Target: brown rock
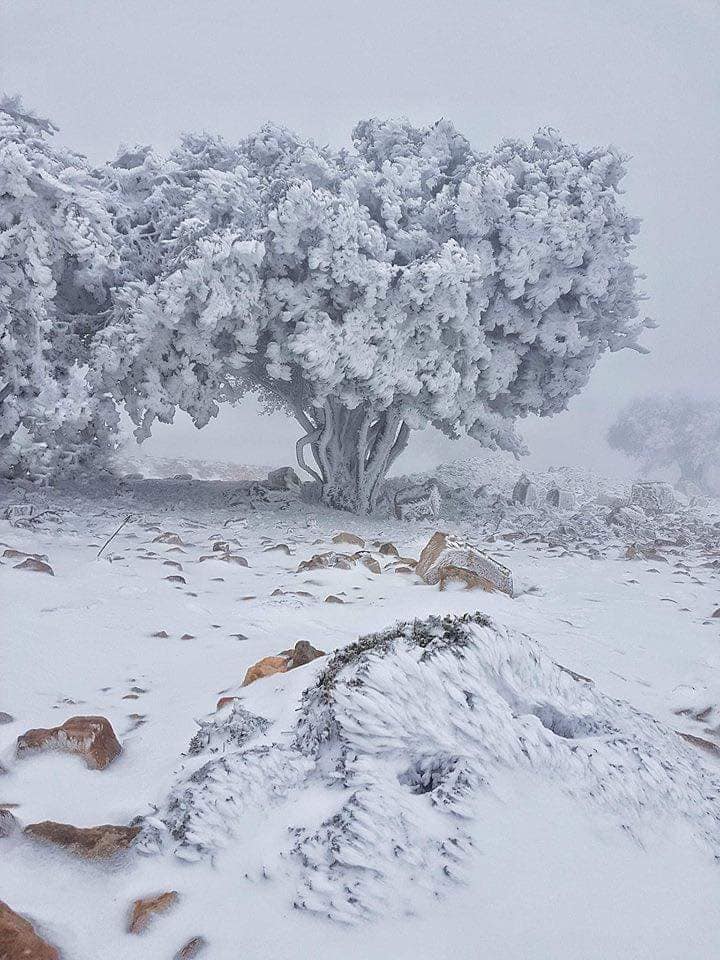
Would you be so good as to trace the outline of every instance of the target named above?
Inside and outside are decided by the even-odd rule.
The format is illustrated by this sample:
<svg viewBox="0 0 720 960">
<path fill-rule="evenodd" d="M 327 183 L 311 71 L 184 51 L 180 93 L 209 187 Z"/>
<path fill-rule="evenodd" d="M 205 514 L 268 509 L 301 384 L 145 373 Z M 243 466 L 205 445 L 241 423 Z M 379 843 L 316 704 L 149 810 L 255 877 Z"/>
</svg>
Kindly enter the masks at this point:
<svg viewBox="0 0 720 960">
<path fill-rule="evenodd" d="M 346 544 L 355 545 L 361 547 L 365 547 L 365 541 L 357 535 L 347 532 L 340 532 L 332 537 L 332 542 L 338 544 Z"/>
<path fill-rule="evenodd" d="M 359 551 L 352 556 L 353 560 L 361 563 L 373 573 L 380 574 L 382 570 L 378 561 L 369 553 L 363 551 Z"/>
<path fill-rule="evenodd" d="M 316 659 L 325 656 L 325 652 L 313 647 L 307 640 L 300 640 L 295 645 L 292 651 L 288 669 L 293 669 L 311 662 Z"/>
<path fill-rule="evenodd" d="M 203 936 L 198 936 L 190 939 L 175 955 L 174 960 L 194 960 L 204 949 L 207 945 L 207 941 Z"/>
<path fill-rule="evenodd" d="M 386 542 L 379 545 L 379 553 L 384 556 L 391 556 L 398 557 L 399 553 L 397 549 L 393 543 L 389 542 Z"/>
<path fill-rule="evenodd" d="M 244 678 L 242 686 L 246 686 L 254 682 L 258 679 L 264 678 L 279 673 L 286 672 L 288 668 L 289 659 L 281 656 L 270 656 L 262 659 L 249 668 Z"/>
<path fill-rule="evenodd" d="M 353 562 L 352 558 L 344 554 L 340 554 L 329 552 L 328 553 L 316 554 L 308 560 L 301 562 L 297 568 L 297 572 L 334 568 L 349 570 L 353 568 Z"/>
<path fill-rule="evenodd" d="M 127 927 L 128 932 L 135 935 L 143 933 L 154 916 L 167 912 L 179 901 L 179 894 L 175 891 L 168 891 L 157 896 L 137 899 L 133 903 Z"/>
<path fill-rule="evenodd" d="M 501 590 L 512 597 L 513 591 L 513 582 L 511 572 L 492 558 L 466 542 L 443 532 L 437 531 L 424 548 L 414 571 L 428 584 L 440 584 L 442 589 L 449 580 L 460 580 L 466 583 L 469 588 L 478 587 Z"/>
<path fill-rule="evenodd" d="M 30 922 L 15 912 L 5 903 L 0 900 L 0 959 L 5 960 L 60 960 L 60 954 L 58 950 L 38 935 Z"/>
<path fill-rule="evenodd" d="M 158 543 L 169 544 L 177 546 L 182 546 L 183 542 L 181 538 L 177 533 L 169 532 L 164 532 L 152 539 L 152 543 Z"/>
<path fill-rule="evenodd" d="M 104 769 L 123 751 L 107 718 L 96 716 L 77 716 L 71 718 L 59 727 L 45 729 L 41 728 L 28 731 L 17 739 L 16 756 L 22 757 L 31 752 L 40 750 L 53 749 L 82 755 L 89 769 Z"/>
<path fill-rule="evenodd" d="M 279 544 L 264 547 L 263 552 L 281 552 L 289 556 L 291 555 L 292 551 L 288 544 L 284 543 L 277 543 Z"/>
<path fill-rule="evenodd" d="M 216 712 L 222 709 L 226 706 L 234 702 L 240 698 L 236 696 L 223 696 L 217 701 L 216 708 Z"/>
<path fill-rule="evenodd" d="M 715 757 L 720 757 L 720 745 L 712 741 L 687 733 L 678 731 L 680 736 L 687 742 L 701 750 Z"/>
<path fill-rule="evenodd" d="M 3 557 L 9 559 L 18 559 L 31 558 L 42 561 L 48 561 L 48 555 L 35 554 L 17 550 L 13 548 L 6 548 L 3 553 Z"/>
<path fill-rule="evenodd" d="M 451 565 L 445 565 L 440 569 L 439 590 L 444 591 L 448 582 L 455 582 L 464 583 L 468 590 L 477 588 L 482 589 L 488 592 L 493 592 L 495 588 L 494 584 L 489 580 L 472 571 L 464 568 Z"/>
<path fill-rule="evenodd" d="M 63 848 L 73 855 L 89 860 L 108 859 L 129 848 L 140 832 L 140 826 L 99 825 L 94 827 L 81 828 L 52 821 L 43 821 L 26 826 L 23 833 L 32 839 L 53 844 Z"/>
<path fill-rule="evenodd" d="M 325 599 L 325 603 L 340 604 L 344 604 L 345 602 L 343 599 L 335 595 L 328 595 Z"/>
<path fill-rule="evenodd" d="M 43 561 L 32 557 L 28 557 L 20 563 L 14 566 L 14 569 L 34 572 L 38 572 L 54 576 L 54 572 L 51 566 Z"/>
</svg>

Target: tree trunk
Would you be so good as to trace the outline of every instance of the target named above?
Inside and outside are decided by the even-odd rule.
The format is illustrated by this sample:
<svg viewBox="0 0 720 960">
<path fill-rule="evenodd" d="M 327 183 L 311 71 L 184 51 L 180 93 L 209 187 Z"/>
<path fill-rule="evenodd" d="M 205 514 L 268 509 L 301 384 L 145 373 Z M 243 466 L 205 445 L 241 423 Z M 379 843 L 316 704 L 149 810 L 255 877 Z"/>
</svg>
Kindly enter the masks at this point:
<svg viewBox="0 0 720 960">
<path fill-rule="evenodd" d="M 298 408 L 295 414 L 307 433 L 297 442 L 298 465 L 320 483 L 322 502 L 331 507 L 356 513 L 368 514 L 374 510 L 383 481 L 391 465 L 407 445 L 409 430 L 398 411 L 391 409 L 379 413 L 364 405 L 351 411 L 334 401 L 327 401 L 322 409 L 306 411 Z M 305 447 L 311 448 L 316 467 L 309 466 L 305 459 Z"/>
</svg>

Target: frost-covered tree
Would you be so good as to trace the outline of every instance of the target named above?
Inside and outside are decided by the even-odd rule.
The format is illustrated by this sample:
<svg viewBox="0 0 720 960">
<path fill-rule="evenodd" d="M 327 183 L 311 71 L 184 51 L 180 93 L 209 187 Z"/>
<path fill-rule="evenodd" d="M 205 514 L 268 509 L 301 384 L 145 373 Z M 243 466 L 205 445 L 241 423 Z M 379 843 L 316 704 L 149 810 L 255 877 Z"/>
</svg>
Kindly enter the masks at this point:
<svg viewBox="0 0 720 960">
<path fill-rule="evenodd" d="M 108 447 L 117 420 L 113 403 L 90 387 L 88 365 L 91 340 L 109 306 L 109 278 L 117 260 L 114 244 L 114 231 L 102 191 L 92 182 L 84 159 L 58 147 L 52 140 L 53 126 L 29 113 L 17 98 L 0 99 L 0 474 L 43 476 L 65 472 L 94 459 Z"/>
<path fill-rule="evenodd" d="M 104 336 L 102 363 L 118 397 L 124 399 L 142 437 L 156 419 L 170 421 L 177 408 L 188 411 L 199 426 L 217 413 L 219 404 L 252 389 L 294 414 L 304 429 L 296 448 L 300 465 L 320 483 L 325 503 L 362 512 L 372 510 L 387 471 L 406 445 L 410 431 L 431 424 L 453 437 L 469 434 L 484 444 L 519 451 L 513 421 L 529 413 L 548 415 L 561 410 L 584 385 L 603 351 L 641 347 L 634 271 L 629 259 L 638 223 L 623 210 L 619 188 L 625 161 L 614 148 L 583 150 L 544 130 L 529 143 L 507 140 L 490 153 L 479 153 L 445 120 L 423 129 L 401 122 L 369 120 L 354 128 L 353 149 L 336 151 L 301 139 L 282 128 L 268 127 L 232 148 L 213 138 L 197 138 L 179 154 L 194 157 L 192 189 L 178 195 L 171 230 L 164 232 L 164 264 L 157 274 L 126 285 L 117 298 L 115 320 Z M 177 154 L 167 162 L 173 179 L 182 164 Z"/>
<path fill-rule="evenodd" d="M 715 493 L 714 473 L 720 466 L 720 402 L 696 399 L 682 394 L 648 396 L 633 400 L 624 407 L 608 433 L 608 441 L 611 446 L 637 461 L 645 475 L 651 471 L 671 467 L 679 468 L 681 485 L 690 490 L 694 488 L 706 493 Z"/>
</svg>

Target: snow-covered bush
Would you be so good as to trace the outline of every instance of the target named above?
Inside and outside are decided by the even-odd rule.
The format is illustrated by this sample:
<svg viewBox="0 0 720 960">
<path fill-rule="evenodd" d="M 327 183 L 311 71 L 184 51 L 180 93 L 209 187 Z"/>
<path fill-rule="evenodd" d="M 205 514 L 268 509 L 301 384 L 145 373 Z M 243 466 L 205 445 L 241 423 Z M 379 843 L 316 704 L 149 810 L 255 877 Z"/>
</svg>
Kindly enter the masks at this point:
<svg viewBox="0 0 720 960">
<path fill-rule="evenodd" d="M 94 184 L 83 158 L 64 150 L 52 142 L 53 125 L 30 114 L 17 98 L 0 100 L 0 474 L 43 476 L 70 471 L 107 451 L 117 421 L 114 405 L 91 385 L 88 365 L 90 343 L 109 305 L 109 281 L 117 260 L 112 222 L 101 190 Z"/>
<path fill-rule="evenodd" d="M 148 229 L 164 239 L 162 260 L 118 295 L 114 323 L 107 329 L 101 357 L 108 383 L 126 404 L 142 438 L 156 420 L 171 421 L 177 408 L 188 411 L 199 427 L 218 413 L 218 405 L 252 389 L 295 415 L 305 431 L 296 448 L 300 465 L 320 483 L 325 503 L 362 512 L 372 510 L 387 471 L 406 445 L 410 431 L 431 423 L 451 436 L 471 435 L 485 445 L 520 451 L 512 421 L 528 413 L 555 414 L 584 386 L 601 352 L 639 346 L 635 276 L 629 257 L 638 222 L 628 217 L 618 199 L 624 159 L 612 148 L 583 151 L 548 129 L 530 142 L 508 141 L 481 155 L 445 120 L 423 129 L 401 122 L 369 120 L 354 128 L 352 151 L 320 147 L 281 128 L 268 127 L 234 147 L 208 137 L 186 141 L 169 160 L 161 195 L 169 202 L 169 219 Z M 125 232 L 140 243 L 137 224 Z M 147 181 L 147 154 L 138 159 Z M 316 465 L 306 462 L 308 447 Z"/>
<path fill-rule="evenodd" d="M 695 490 L 706 493 L 716 492 L 713 485 L 712 472 L 720 466 L 720 402 L 696 399 L 683 395 L 649 396 L 631 401 L 621 412 L 608 433 L 608 441 L 612 447 L 637 460 L 644 473 L 670 467 L 679 467 L 681 484 L 689 491 Z"/>
<path fill-rule="evenodd" d="M 672 730 L 622 701 L 611 699 L 577 674 L 553 662 L 535 641 L 476 613 L 397 624 L 384 632 L 363 636 L 328 659 L 302 697 L 294 729 L 275 729 L 276 740 L 267 742 L 271 726 L 236 703 L 229 714 L 202 724 L 191 752 L 202 755 L 203 765 L 189 764 L 153 816 L 145 819 L 140 845 L 147 854 L 169 849 L 186 861 L 214 858 L 226 848 L 242 851 L 244 876 L 293 880 L 295 907 L 348 923 L 371 919 L 390 911 L 418 910 L 418 897 L 446 895 L 471 872 L 488 840 L 487 813 L 536 785 L 539 795 L 551 794 L 559 807 L 564 797 L 593 822 L 593 829 L 609 830 L 642 845 L 652 834 L 669 835 L 681 825 L 716 858 L 720 849 L 719 779 Z M 285 838 L 277 854 L 252 839 L 264 833 Z"/>
</svg>

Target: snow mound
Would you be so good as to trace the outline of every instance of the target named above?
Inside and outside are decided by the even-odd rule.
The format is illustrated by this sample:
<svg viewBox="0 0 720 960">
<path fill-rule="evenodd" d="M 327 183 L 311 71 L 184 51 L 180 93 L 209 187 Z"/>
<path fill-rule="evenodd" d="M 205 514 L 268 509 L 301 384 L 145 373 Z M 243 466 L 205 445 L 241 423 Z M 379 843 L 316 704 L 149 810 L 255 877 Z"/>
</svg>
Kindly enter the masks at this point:
<svg viewBox="0 0 720 960">
<path fill-rule="evenodd" d="M 368 635 L 333 655 L 313 686 L 304 692 L 296 726 L 277 742 L 248 747 L 231 722 L 227 750 L 182 782 L 146 829 L 146 848 L 160 849 L 169 843 L 181 857 L 204 857 L 259 830 L 267 810 L 284 804 L 288 840 L 278 856 L 282 871 L 293 881 L 295 907 L 354 923 L 391 910 L 418 909 L 418 894 L 441 895 L 464 879 L 483 840 L 483 804 L 499 802 L 494 787 L 500 777 L 518 770 L 572 798 L 595 819 L 636 842 L 683 820 L 699 843 L 720 854 L 720 778 L 704 768 L 674 732 L 622 702 L 612 700 L 549 659 L 533 641 L 477 614 L 403 623 L 383 633 Z M 301 794 L 324 789 L 331 814 L 318 823 Z M 244 716 L 252 739 L 264 726 L 249 714 Z"/>
</svg>

